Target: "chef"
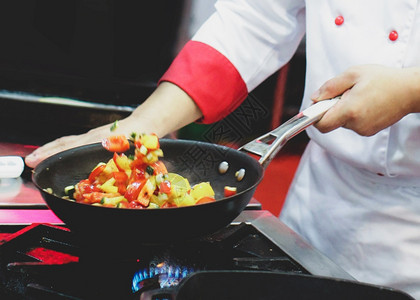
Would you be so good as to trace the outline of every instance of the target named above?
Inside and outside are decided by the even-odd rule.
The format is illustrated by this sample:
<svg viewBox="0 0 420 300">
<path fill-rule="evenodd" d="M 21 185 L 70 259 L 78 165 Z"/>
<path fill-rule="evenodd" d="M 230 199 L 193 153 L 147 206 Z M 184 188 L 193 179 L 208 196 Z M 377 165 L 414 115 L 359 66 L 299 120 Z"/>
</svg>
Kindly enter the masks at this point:
<svg viewBox="0 0 420 300">
<path fill-rule="evenodd" d="M 311 140 L 303 156 L 280 217 L 287 224 L 359 281 L 399 288 L 420 299 L 420 2 L 415 0 L 366 1 L 362 0 L 344 1 L 322 0 L 305 1 L 297 0 L 223 0 L 216 2 L 216 11 L 185 46 L 161 80 L 157 90 L 127 118 L 121 121 L 115 133 L 129 134 L 133 131 L 155 132 L 161 136 L 194 121 L 211 123 L 221 119 L 238 107 L 248 94 L 264 80 L 288 62 L 306 33 L 307 72 L 302 108 L 306 108 L 314 102 L 342 95 L 341 100 L 313 127 L 306 130 Z M 98 141 L 109 134 L 108 124 L 82 135 L 61 138 L 42 147 L 26 158 L 28 166 L 34 166 L 45 157 L 67 148 Z"/>
</svg>

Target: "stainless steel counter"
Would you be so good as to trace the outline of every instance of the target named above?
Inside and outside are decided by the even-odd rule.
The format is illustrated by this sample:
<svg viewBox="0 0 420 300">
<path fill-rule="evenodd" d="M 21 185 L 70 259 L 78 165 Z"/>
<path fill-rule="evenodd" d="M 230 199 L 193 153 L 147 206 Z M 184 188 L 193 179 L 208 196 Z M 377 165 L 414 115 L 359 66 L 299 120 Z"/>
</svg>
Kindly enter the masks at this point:
<svg viewBox="0 0 420 300">
<path fill-rule="evenodd" d="M 255 227 L 271 241 L 284 251 L 288 255 L 303 266 L 304 266 L 307 271 L 314 275 L 353 280 L 354 278 L 308 243 L 300 236 L 272 214 L 270 212 L 262 210 L 263 211 L 245 211 L 235 219 L 232 223 L 238 223 L 243 222 L 251 224 Z"/>
</svg>

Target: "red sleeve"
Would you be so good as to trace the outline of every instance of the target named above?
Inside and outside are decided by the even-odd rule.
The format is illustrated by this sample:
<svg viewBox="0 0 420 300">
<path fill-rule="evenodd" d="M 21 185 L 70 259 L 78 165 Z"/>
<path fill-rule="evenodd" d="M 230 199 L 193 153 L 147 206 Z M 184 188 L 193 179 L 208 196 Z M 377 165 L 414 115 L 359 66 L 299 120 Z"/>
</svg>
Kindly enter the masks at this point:
<svg viewBox="0 0 420 300">
<path fill-rule="evenodd" d="M 226 57 L 216 50 L 208 45 L 197 41 L 189 41 L 174 60 L 169 68 L 159 81 L 168 81 L 175 84 L 185 91 L 196 103 L 202 112 L 204 117 L 199 121 L 206 124 L 215 122 L 222 119 L 235 110 L 248 95 L 247 87 L 245 83 L 237 70 L 233 65 Z"/>
</svg>

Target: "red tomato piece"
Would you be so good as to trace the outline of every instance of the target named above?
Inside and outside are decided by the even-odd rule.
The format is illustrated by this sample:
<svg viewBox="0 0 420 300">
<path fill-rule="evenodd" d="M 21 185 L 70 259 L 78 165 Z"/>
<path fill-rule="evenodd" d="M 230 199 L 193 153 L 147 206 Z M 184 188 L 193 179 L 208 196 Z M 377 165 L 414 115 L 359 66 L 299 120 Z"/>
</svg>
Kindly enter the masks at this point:
<svg viewBox="0 0 420 300">
<path fill-rule="evenodd" d="M 140 169 L 136 168 L 133 168 L 131 174 L 130 178 L 128 183 L 130 184 L 136 181 L 145 181 L 146 179 L 146 175 L 145 168 Z"/>
<path fill-rule="evenodd" d="M 96 167 L 90 174 L 88 178 L 89 182 L 92 183 L 96 180 L 96 179 L 102 172 L 105 169 L 106 165 L 104 164 Z"/>
<path fill-rule="evenodd" d="M 119 153 L 115 152 L 114 151 L 113 160 L 116 166 L 119 171 L 123 171 L 123 169 L 119 166 L 118 161 L 118 154 Z"/>
<path fill-rule="evenodd" d="M 89 193 L 83 194 L 84 200 L 83 202 L 91 204 L 96 203 L 100 203 L 103 198 L 104 198 L 106 194 L 102 192 L 91 192 L 93 193 Z"/>
<path fill-rule="evenodd" d="M 139 140 L 141 139 L 136 139 L 134 143 L 135 143 L 135 148 L 140 149 L 140 148 L 142 145 L 141 141 Z"/>
<path fill-rule="evenodd" d="M 161 208 L 166 208 L 177 207 L 175 204 L 171 203 L 170 203 L 167 201 L 165 201 L 161 206 Z"/>
<path fill-rule="evenodd" d="M 166 174 L 168 173 L 167 169 L 165 165 L 162 161 L 158 161 L 153 163 L 152 162 L 151 166 L 154 170 L 154 175 L 161 174 Z"/>
<path fill-rule="evenodd" d="M 128 208 L 133 209 L 142 209 L 146 208 L 137 201 L 131 201 L 130 203 L 129 201 Z"/>
<path fill-rule="evenodd" d="M 89 193 L 93 192 L 97 192 L 101 191 L 97 186 L 91 183 L 88 179 L 83 179 L 85 180 L 81 180 L 75 187 L 75 192 L 73 195 L 74 199 L 79 202 L 82 202 L 84 199 L 83 195 Z"/>
<path fill-rule="evenodd" d="M 115 208 L 115 205 L 111 204 L 102 204 L 103 207 L 106 207 Z"/>
<path fill-rule="evenodd" d="M 139 194 L 146 182 L 146 180 L 142 180 L 144 181 L 135 181 L 128 185 L 127 188 L 126 193 L 125 191 L 124 198 L 126 199 L 130 202 L 137 200 Z"/>
<path fill-rule="evenodd" d="M 145 169 L 147 165 L 146 162 L 145 164 L 141 158 L 136 158 L 136 159 L 132 161 L 131 166 L 132 170 L 133 168 L 140 169 L 145 170 Z"/>
<path fill-rule="evenodd" d="M 200 199 L 195 203 L 197 204 L 201 204 L 215 202 L 215 199 L 211 197 L 204 197 Z"/>
<path fill-rule="evenodd" d="M 116 206 L 119 208 L 130 208 L 130 205 L 128 201 L 122 201 Z"/>
<path fill-rule="evenodd" d="M 126 184 L 122 183 L 116 183 L 113 185 L 117 186 L 118 190 L 118 193 L 122 195 L 124 195 L 126 193 L 127 189 L 127 188 Z"/>
<path fill-rule="evenodd" d="M 106 138 L 102 140 L 102 144 L 104 148 L 111 152 L 118 152 L 120 153 L 129 150 L 130 146 L 128 139 L 123 135 L 119 135 L 117 136 L 113 136 Z"/>
<path fill-rule="evenodd" d="M 121 172 L 113 172 L 112 175 L 116 181 L 116 183 L 123 183 L 125 184 L 128 180 L 129 179 L 128 176 L 124 171 L 119 171 Z"/>
<path fill-rule="evenodd" d="M 112 175 L 114 177 L 115 181 L 114 185 L 118 187 L 118 193 L 121 193 L 119 194 L 124 195 L 127 189 L 126 186 L 127 188 L 128 179 L 129 179 L 127 174 L 125 172 L 121 171 L 122 172 L 113 172 Z"/>
<path fill-rule="evenodd" d="M 225 186 L 224 189 L 224 197 L 229 197 L 235 195 L 237 192 L 237 188 L 235 187 Z"/>
<path fill-rule="evenodd" d="M 171 192 L 171 182 L 167 180 L 165 180 L 161 182 L 159 186 L 159 190 L 161 193 L 170 194 Z"/>
</svg>

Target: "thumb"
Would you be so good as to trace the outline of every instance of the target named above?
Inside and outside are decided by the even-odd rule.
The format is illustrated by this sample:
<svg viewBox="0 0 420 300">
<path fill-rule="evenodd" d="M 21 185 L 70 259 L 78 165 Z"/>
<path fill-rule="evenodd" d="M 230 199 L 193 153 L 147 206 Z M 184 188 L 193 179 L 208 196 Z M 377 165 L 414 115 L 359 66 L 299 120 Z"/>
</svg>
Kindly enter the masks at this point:
<svg viewBox="0 0 420 300">
<path fill-rule="evenodd" d="M 353 87 L 355 83 L 354 78 L 347 71 L 327 81 L 316 91 L 311 95 L 311 100 L 315 101 L 315 102 L 335 97 L 342 94 L 346 91 Z"/>
</svg>

